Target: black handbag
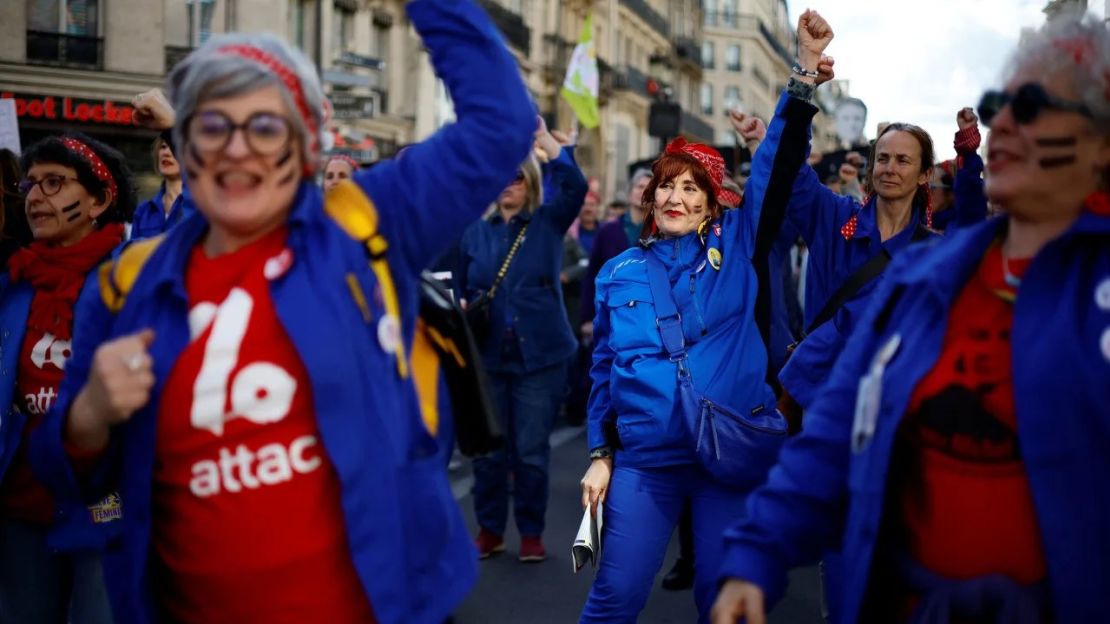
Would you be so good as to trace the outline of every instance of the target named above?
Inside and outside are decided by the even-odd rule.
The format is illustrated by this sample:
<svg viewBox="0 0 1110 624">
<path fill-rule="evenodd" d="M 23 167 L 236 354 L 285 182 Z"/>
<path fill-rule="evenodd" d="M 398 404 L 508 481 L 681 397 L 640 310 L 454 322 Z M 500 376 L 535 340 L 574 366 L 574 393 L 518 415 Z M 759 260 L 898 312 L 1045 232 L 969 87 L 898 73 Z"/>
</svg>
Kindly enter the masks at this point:
<svg viewBox="0 0 1110 624">
<path fill-rule="evenodd" d="M 476 342 L 480 344 L 488 339 L 492 328 L 491 309 L 493 300 L 496 295 L 499 286 L 504 279 L 524 239 L 529 223 L 525 223 L 515 239 L 500 267 L 497 274 L 488 291 L 479 291 L 479 295 L 474 301 L 469 302 L 465 310 L 466 321 Z"/>
<path fill-rule="evenodd" d="M 450 398 L 451 410 L 455 420 L 455 434 L 459 449 L 465 455 L 471 457 L 489 453 L 501 447 L 505 441 L 498 422 L 495 404 L 489 392 L 489 385 L 476 344 L 462 312 L 449 293 L 440 283 L 426 272 L 421 275 L 420 318 L 428 329 L 434 330 L 442 340 L 430 341 L 438 354 Z"/>
</svg>

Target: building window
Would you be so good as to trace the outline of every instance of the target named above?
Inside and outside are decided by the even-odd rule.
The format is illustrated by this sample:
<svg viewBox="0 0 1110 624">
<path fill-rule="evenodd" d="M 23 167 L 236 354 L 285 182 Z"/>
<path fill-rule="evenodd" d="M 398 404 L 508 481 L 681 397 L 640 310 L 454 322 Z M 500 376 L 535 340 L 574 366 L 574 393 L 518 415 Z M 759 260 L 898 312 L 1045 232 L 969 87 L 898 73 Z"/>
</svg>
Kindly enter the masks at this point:
<svg viewBox="0 0 1110 624">
<path fill-rule="evenodd" d="M 720 0 L 721 20 L 723 26 L 736 26 L 737 21 L 736 17 L 738 13 L 738 0 Z"/>
<path fill-rule="evenodd" d="M 99 35 L 99 0 L 29 0 L 28 13 L 28 30 L 79 36 L 95 37 Z"/>
<path fill-rule="evenodd" d="M 703 83 L 701 87 L 701 112 L 705 115 L 711 115 L 713 112 L 713 88 L 711 84 Z"/>
<path fill-rule="evenodd" d="M 737 44 L 731 44 L 726 50 L 726 68 L 730 71 L 741 71 L 741 47 Z"/>
<path fill-rule="evenodd" d="M 345 2 L 343 3 L 336 2 L 334 6 L 333 15 L 333 27 L 332 32 L 334 57 L 339 57 L 342 53 L 350 50 L 354 37 L 354 30 L 355 12 L 350 9 Z"/>
<path fill-rule="evenodd" d="M 164 29 L 166 46 L 188 49 L 196 48 L 208 41 L 212 34 L 226 31 L 227 0 L 164 0 Z"/>
<path fill-rule="evenodd" d="M 715 47 L 713 42 L 709 41 L 704 41 L 702 45 L 701 55 L 702 57 L 702 66 L 707 69 L 713 69 L 715 66 Z"/>
<path fill-rule="evenodd" d="M 725 88 L 723 95 L 723 99 L 722 104 L 725 111 L 738 110 L 741 103 L 739 87 L 734 86 L 730 86 Z"/>
<path fill-rule="evenodd" d="M 28 0 L 27 40 L 26 47 L 28 61 L 49 64 L 69 65 L 100 68 L 102 64 L 102 49 L 100 35 L 100 0 Z"/>
<path fill-rule="evenodd" d="M 314 17 L 307 0 L 291 0 L 288 5 L 289 40 L 303 51 L 309 51 L 313 33 L 312 22 Z"/>
</svg>

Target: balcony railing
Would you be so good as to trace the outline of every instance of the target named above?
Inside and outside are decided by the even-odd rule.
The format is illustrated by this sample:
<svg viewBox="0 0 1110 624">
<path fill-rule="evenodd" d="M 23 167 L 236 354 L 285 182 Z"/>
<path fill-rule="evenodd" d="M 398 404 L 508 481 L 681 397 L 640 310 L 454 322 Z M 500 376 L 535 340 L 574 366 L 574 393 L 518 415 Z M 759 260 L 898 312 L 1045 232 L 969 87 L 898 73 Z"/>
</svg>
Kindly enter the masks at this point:
<svg viewBox="0 0 1110 624">
<path fill-rule="evenodd" d="M 648 90 L 649 77 L 641 71 L 631 65 L 615 70 L 613 85 L 615 90 L 628 90 L 639 94 L 647 98 L 653 97 Z"/>
<path fill-rule="evenodd" d="M 165 72 L 169 73 L 172 68 L 186 57 L 192 52 L 193 48 L 186 46 L 164 46 L 165 64 Z"/>
<path fill-rule="evenodd" d="M 675 54 L 679 59 L 692 64 L 698 67 L 703 67 L 701 49 L 701 44 L 696 40 L 690 37 L 677 37 L 674 41 Z"/>
<path fill-rule="evenodd" d="M 689 111 L 683 110 L 682 114 L 681 125 L 682 133 L 691 135 L 706 142 L 712 143 L 714 139 L 714 131 L 711 125 Z"/>
<path fill-rule="evenodd" d="M 656 11 L 644 0 L 620 0 L 621 4 L 627 7 L 635 14 L 645 21 L 649 26 L 664 36 L 669 37 L 670 30 L 668 21 L 664 16 Z"/>
<path fill-rule="evenodd" d="M 26 52 L 28 63 L 35 64 L 66 66 L 100 70 L 103 65 L 103 39 L 96 37 L 71 35 L 60 33 L 28 30 L 26 34 Z"/>
<path fill-rule="evenodd" d="M 759 31 L 767 42 L 776 53 L 788 66 L 793 64 L 794 60 L 794 55 L 766 25 L 763 21 L 759 21 Z"/>
<path fill-rule="evenodd" d="M 485 9 L 494 23 L 504 35 L 509 44 L 513 46 L 526 57 L 530 55 L 530 29 L 524 22 L 520 15 L 493 0 L 479 0 L 479 4 Z"/>
</svg>

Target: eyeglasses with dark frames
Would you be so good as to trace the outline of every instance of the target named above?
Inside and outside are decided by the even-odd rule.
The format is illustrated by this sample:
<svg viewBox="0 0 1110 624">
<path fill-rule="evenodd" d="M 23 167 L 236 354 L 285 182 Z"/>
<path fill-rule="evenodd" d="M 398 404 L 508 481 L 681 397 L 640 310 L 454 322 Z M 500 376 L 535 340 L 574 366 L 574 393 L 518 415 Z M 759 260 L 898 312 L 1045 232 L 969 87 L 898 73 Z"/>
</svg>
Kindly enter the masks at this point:
<svg viewBox="0 0 1110 624">
<path fill-rule="evenodd" d="M 55 174 L 48 174 L 40 180 L 35 180 L 30 178 L 26 178 L 19 182 L 18 189 L 23 196 L 29 195 L 32 189 L 37 186 L 42 194 L 47 197 L 55 195 L 61 190 L 66 181 L 77 181 L 77 178 L 64 176 Z"/>
<path fill-rule="evenodd" d="M 239 131 L 243 132 L 248 148 L 257 156 L 272 156 L 280 153 L 288 147 L 293 135 L 293 124 L 286 118 L 277 114 L 266 112 L 257 112 L 251 115 L 242 123 L 236 123 L 227 115 L 219 111 L 204 111 L 191 116 L 186 120 L 185 127 L 189 143 L 202 153 L 211 154 L 225 150 L 233 135 Z"/>
<path fill-rule="evenodd" d="M 985 125 L 989 125 L 994 118 L 1005 106 L 1009 105 L 1016 122 L 1023 125 L 1030 124 L 1046 109 L 1074 112 L 1089 118 L 1093 118 L 1092 112 L 1084 103 L 1067 100 L 1048 93 L 1041 84 L 1027 83 L 1017 88 L 1013 94 L 995 90 L 987 91 L 982 97 L 977 109 L 979 117 Z"/>
</svg>

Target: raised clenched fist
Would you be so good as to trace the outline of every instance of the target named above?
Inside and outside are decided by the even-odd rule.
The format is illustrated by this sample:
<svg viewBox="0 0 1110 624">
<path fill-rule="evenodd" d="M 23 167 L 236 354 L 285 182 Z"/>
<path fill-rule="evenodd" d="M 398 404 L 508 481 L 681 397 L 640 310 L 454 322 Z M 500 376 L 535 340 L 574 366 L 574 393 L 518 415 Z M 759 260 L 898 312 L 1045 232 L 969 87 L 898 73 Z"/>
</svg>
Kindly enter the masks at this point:
<svg viewBox="0 0 1110 624">
<path fill-rule="evenodd" d="M 978 124 L 978 118 L 974 111 L 971 107 L 964 107 L 957 114 L 957 121 L 959 129 L 962 130 L 972 127 L 976 127 Z"/>
<path fill-rule="evenodd" d="M 834 37 L 834 33 L 826 20 L 818 12 L 811 10 L 806 10 L 799 18 L 797 31 L 799 60 L 805 69 L 814 69 L 822 54 Z"/>
</svg>

